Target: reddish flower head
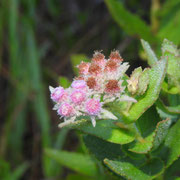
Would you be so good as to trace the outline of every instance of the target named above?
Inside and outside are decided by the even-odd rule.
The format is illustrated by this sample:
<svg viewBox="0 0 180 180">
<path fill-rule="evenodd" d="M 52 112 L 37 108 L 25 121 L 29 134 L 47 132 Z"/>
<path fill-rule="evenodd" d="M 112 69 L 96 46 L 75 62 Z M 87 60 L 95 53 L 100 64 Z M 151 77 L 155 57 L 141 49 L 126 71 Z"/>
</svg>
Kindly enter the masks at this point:
<svg viewBox="0 0 180 180">
<path fill-rule="evenodd" d="M 87 80 L 87 85 L 90 89 L 94 89 L 97 85 L 96 81 L 94 77 L 89 77 Z"/>
<path fill-rule="evenodd" d="M 106 62 L 105 57 L 102 53 L 98 52 L 95 52 L 92 59 L 92 62 L 97 64 L 101 66 L 104 66 Z"/>
<path fill-rule="evenodd" d="M 94 63 L 93 62 L 89 68 L 89 73 L 93 75 L 97 75 L 101 73 L 102 71 L 101 67 L 97 64 Z"/>
<path fill-rule="evenodd" d="M 105 71 L 110 72 L 116 71 L 118 67 L 118 63 L 117 62 L 113 60 L 109 60 L 109 62 L 108 60 L 105 67 Z"/>
<path fill-rule="evenodd" d="M 106 85 L 105 88 L 105 92 L 110 93 L 116 93 L 120 91 L 120 86 L 119 88 L 118 81 L 116 80 L 109 80 Z"/>
<path fill-rule="evenodd" d="M 110 60 L 113 60 L 117 62 L 122 62 L 123 60 L 118 51 L 112 51 L 109 57 Z"/>
<path fill-rule="evenodd" d="M 84 75 L 88 74 L 89 67 L 89 63 L 84 62 L 82 61 L 78 67 L 79 69 L 79 73 L 80 75 Z"/>
</svg>

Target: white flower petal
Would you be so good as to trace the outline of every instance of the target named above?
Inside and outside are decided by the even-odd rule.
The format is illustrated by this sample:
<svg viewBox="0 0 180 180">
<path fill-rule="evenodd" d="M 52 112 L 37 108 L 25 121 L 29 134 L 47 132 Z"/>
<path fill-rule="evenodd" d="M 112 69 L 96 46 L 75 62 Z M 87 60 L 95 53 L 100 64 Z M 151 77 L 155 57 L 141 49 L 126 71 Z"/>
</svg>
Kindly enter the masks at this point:
<svg viewBox="0 0 180 180">
<path fill-rule="evenodd" d="M 113 115 L 115 114 L 113 114 L 109 111 L 105 109 L 102 109 L 101 116 L 102 119 L 110 119 L 115 120 L 119 119 L 115 116 Z"/>
<path fill-rule="evenodd" d="M 49 89 L 52 94 L 54 90 L 55 89 L 51 86 L 49 86 Z"/>
<path fill-rule="evenodd" d="M 137 100 L 133 98 L 126 95 L 122 95 L 119 99 L 119 101 L 122 101 L 135 102 L 136 104 Z"/>
<path fill-rule="evenodd" d="M 92 115 L 91 120 L 93 127 L 97 126 L 96 125 L 96 121 L 94 115 L 93 117 Z"/>
</svg>

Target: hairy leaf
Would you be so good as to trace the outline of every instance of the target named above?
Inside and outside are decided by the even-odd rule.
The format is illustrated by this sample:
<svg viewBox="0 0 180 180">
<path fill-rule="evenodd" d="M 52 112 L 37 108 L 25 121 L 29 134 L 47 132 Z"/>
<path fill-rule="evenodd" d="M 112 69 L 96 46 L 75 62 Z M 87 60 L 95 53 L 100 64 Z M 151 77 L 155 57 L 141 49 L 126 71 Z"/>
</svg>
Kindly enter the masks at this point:
<svg viewBox="0 0 180 180">
<path fill-rule="evenodd" d="M 175 85 L 180 88 L 180 69 L 179 71 L 180 67 L 180 54 L 176 46 L 171 42 L 166 39 L 163 41 L 162 48 L 163 56 L 169 57 L 168 58 L 168 62 L 167 73 L 169 77 L 172 82 L 173 83 L 169 82 L 174 85 Z M 180 90 L 179 91 L 180 93 Z"/>
<path fill-rule="evenodd" d="M 156 63 L 157 63 L 158 59 L 156 56 L 154 52 L 151 48 L 148 42 L 142 39 L 141 38 L 141 43 L 147 56 L 148 63 L 151 67 L 152 66 Z"/>
<path fill-rule="evenodd" d="M 124 156 L 121 150 L 121 145 L 108 142 L 94 136 L 88 135 L 87 135 L 83 137 L 85 144 L 89 151 L 94 154 L 96 158 L 100 160 L 104 160 L 105 158 L 112 159 L 113 159 Z"/>
<path fill-rule="evenodd" d="M 125 159 L 116 160 L 112 160 L 106 159 L 104 161 L 105 165 L 109 168 L 114 172 L 119 175 L 124 177 L 130 180 L 150 180 L 154 178 L 160 174 L 163 170 L 163 162 L 159 159 L 152 159 L 139 167 L 138 166 L 137 164 Z"/>
<path fill-rule="evenodd" d="M 175 125 L 174 123 L 174 125 L 169 131 L 166 137 L 165 142 L 163 147 L 165 147 L 162 150 L 162 156 L 166 163 L 166 167 L 168 167 L 176 160 L 180 157 L 180 140 L 179 142 L 180 136 L 180 121 L 179 119 Z"/>
<path fill-rule="evenodd" d="M 125 115 L 123 119 L 126 123 L 131 123 L 135 121 L 150 107 L 154 104 L 157 99 L 158 98 L 162 83 L 164 79 L 166 71 L 167 64 L 167 60 L 166 58 L 162 58 L 161 60 L 157 62 L 157 64 L 147 71 L 149 74 L 149 85 L 147 90 L 145 94 L 137 99 L 138 102 L 132 105 L 132 106 L 128 113 L 126 114 Z"/>
<path fill-rule="evenodd" d="M 129 143 L 133 141 L 135 137 L 134 138 L 134 133 L 129 130 L 117 127 L 114 123 L 119 121 L 115 120 L 98 120 L 95 127 L 93 127 L 91 122 L 87 120 L 80 120 L 82 121 L 77 121 L 76 124 L 67 126 L 68 127 L 76 129 L 88 134 L 96 136 L 110 142 L 120 144 L 125 144 Z"/>
</svg>

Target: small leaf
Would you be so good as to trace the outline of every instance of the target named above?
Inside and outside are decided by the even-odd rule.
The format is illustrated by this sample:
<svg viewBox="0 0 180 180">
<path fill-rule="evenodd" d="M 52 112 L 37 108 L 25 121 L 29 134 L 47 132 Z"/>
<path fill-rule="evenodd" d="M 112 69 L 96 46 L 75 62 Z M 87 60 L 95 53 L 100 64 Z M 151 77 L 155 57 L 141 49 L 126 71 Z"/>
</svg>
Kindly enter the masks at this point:
<svg viewBox="0 0 180 180">
<path fill-rule="evenodd" d="M 175 161 L 180 157 L 180 139 L 179 141 L 180 137 L 180 121 L 179 119 L 169 131 L 166 137 L 164 144 L 164 148 L 162 150 L 161 155 L 163 159 L 164 159 L 166 163 L 166 167 L 168 167 Z"/>
<path fill-rule="evenodd" d="M 143 166 L 142 163 L 140 167 L 139 168 L 137 164 L 125 159 L 115 160 L 113 160 L 105 159 L 104 162 L 107 167 L 117 174 L 126 178 L 130 180 L 151 180 L 159 175 L 163 170 L 163 162 L 159 159 L 152 159 L 148 162 L 146 162 Z"/>
<path fill-rule="evenodd" d="M 171 119 L 175 121 L 178 119 L 178 115 L 180 110 L 179 111 L 178 105 L 176 109 L 174 109 L 174 108 L 170 106 L 170 107 L 164 105 L 162 101 L 159 99 L 156 101 L 156 108 L 158 113 L 162 119 L 170 118 Z"/>
<path fill-rule="evenodd" d="M 180 91 L 178 87 L 173 86 L 169 87 L 168 83 L 164 81 L 162 84 L 162 87 L 163 91 L 169 94 L 178 94 L 179 92 Z"/>
<path fill-rule="evenodd" d="M 162 83 L 164 79 L 166 71 L 167 64 L 167 60 L 168 59 L 164 58 L 163 59 L 157 62 L 157 64 L 150 69 L 148 70 L 149 76 L 149 85 L 147 90 L 145 94 L 137 99 L 138 102 L 134 104 L 133 104 L 131 108 L 127 114 L 124 114 L 123 120 L 127 123 L 131 123 L 137 120 L 148 108 L 152 106 L 157 99 L 159 95 Z"/>
<path fill-rule="evenodd" d="M 141 19 L 136 15 L 131 13 L 126 9 L 123 6 L 119 1 L 115 0 L 105 0 L 105 2 L 111 14 L 114 19 L 118 24 L 119 26 L 123 28 L 123 30 L 127 32 L 128 34 L 140 37 L 147 40 L 151 42 L 155 40 L 155 39 L 152 34 L 148 25 Z"/>
<path fill-rule="evenodd" d="M 157 125 L 155 132 L 155 134 L 153 138 L 152 147 L 153 150 L 159 147 L 159 146 L 164 140 L 168 132 L 169 128 L 171 124 L 171 120 L 169 119 L 165 119 L 167 120 L 160 121 Z"/>
<path fill-rule="evenodd" d="M 144 70 L 141 74 L 139 78 L 138 87 L 137 91 L 137 95 L 142 95 L 146 92 L 149 82 L 149 78 L 148 69 L 144 69 Z"/>
<path fill-rule="evenodd" d="M 143 68 L 139 67 L 135 69 L 132 73 L 129 80 L 127 80 L 128 84 L 128 91 L 132 94 L 136 94 L 136 93 L 138 89 L 139 80 L 140 76 L 142 73 L 142 69 Z"/>
<path fill-rule="evenodd" d="M 141 139 L 135 143 L 133 147 L 128 150 L 130 151 L 141 154 L 145 154 L 149 152 L 152 147 L 153 137 L 154 137 L 154 133 L 151 133 L 151 134 L 146 137 L 147 138 Z"/>
<path fill-rule="evenodd" d="M 180 158 L 174 162 L 165 172 L 164 179 L 167 180 L 178 180 L 174 177 L 179 174 L 180 160 Z"/>
<path fill-rule="evenodd" d="M 62 165 L 63 165 L 77 172 L 81 173 L 85 175 L 94 176 L 97 174 L 97 168 L 94 162 L 90 157 L 90 156 L 78 153 L 62 151 L 59 151 L 51 149 L 45 149 L 45 153 L 51 158 L 55 160 Z"/>
<path fill-rule="evenodd" d="M 158 59 L 155 54 L 153 50 L 151 48 L 148 42 L 143 40 L 144 39 L 141 39 L 141 43 L 143 47 L 145 52 L 146 52 L 148 63 L 151 67 L 152 66 L 157 63 Z"/>
<path fill-rule="evenodd" d="M 163 41 L 162 48 L 163 56 L 169 57 L 168 58 L 168 62 L 167 73 L 169 78 L 173 83 L 173 85 L 178 86 L 176 87 L 180 88 L 180 55 L 178 50 L 176 46 L 171 42 L 166 39 Z M 179 91 L 180 93 L 180 90 Z"/>
<path fill-rule="evenodd" d="M 163 141 L 167 134 L 171 122 L 168 118 L 168 120 L 160 121 L 160 119 L 158 115 L 154 106 L 153 106 L 141 116 L 136 123 L 137 126 L 141 133 L 144 138 L 138 139 L 138 141 L 129 145 L 129 151 L 135 152 L 136 153 L 145 154 L 152 150 L 156 149 Z"/>
</svg>

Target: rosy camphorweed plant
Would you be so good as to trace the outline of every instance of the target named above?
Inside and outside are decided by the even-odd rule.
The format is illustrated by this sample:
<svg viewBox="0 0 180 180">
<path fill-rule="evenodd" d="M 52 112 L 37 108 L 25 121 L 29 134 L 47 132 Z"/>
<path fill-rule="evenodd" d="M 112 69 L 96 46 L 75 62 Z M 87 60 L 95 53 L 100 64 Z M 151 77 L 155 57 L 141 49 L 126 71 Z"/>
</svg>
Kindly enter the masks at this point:
<svg viewBox="0 0 180 180">
<path fill-rule="evenodd" d="M 79 76 L 75 77 L 70 87 L 66 89 L 60 86 L 55 88 L 49 87 L 51 94 L 51 98 L 55 103 L 54 110 L 56 110 L 59 116 L 64 119 L 65 123 L 61 124 L 60 123 L 60 127 L 75 121 L 77 117 L 84 116 L 90 116 L 93 126 L 97 125 L 96 124 L 96 119 L 109 118 L 114 120 L 117 119 L 116 117 L 104 108 L 104 105 L 110 102 L 120 101 L 124 101 L 136 103 L 136 99 L 128 95 L 125 90 L 127 86 L 122 84 L 126 75 L 125 73 L 130 65 L 126 62 L 124 62 L 118 51 L 113 51 L 107 60 L 101 52 L 95 52 L 91 62 L 81 62 L 77 67 L 79 70 Z"/>
</svg>

